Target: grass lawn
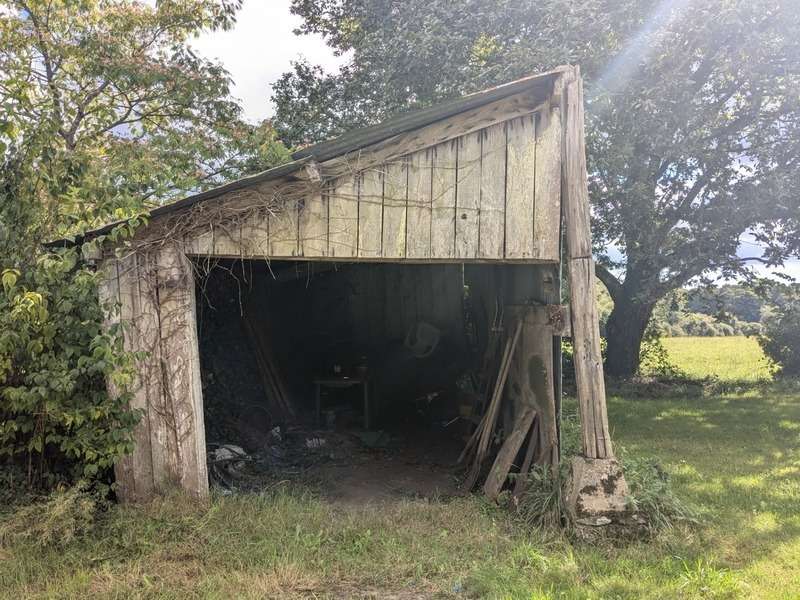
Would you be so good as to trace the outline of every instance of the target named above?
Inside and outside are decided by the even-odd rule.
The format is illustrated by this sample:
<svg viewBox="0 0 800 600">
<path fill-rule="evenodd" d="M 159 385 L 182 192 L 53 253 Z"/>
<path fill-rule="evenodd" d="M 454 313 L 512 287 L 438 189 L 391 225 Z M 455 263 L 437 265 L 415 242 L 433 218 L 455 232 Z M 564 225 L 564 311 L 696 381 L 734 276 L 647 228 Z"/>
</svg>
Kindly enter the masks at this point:
<svg viewBox="0 0 800 600">
<path fill-rule="evenodd" d="M 622 456 L 657 456 L 674 478 L 677 494 L 703 508 L 702 525 L 663 532 L 654 539 L 616 548 L 570 544 L 558 535 L 525 530 L 505 511 L 488 505 L 477 497 L 437 501 L 406 501 L 382 507 L 348 508 L 333 506 L 311 496 L 277 489 L 265 495 L 216 497 L 208 508 L 197 508 L 173 499 L 142 508 L 114 507 L 89 533 L 58 548 L 37 548 L 30 542 L 0 541 L 0 593 L 3 597 L 196 598 L 363 598 L 698 598 L 800 598 L 800 384 L 749 383 L 718 386 L 716 392 L 695 393 L 654 388 L 648 395 L 610 394 L 609 406 L 613 435 Z M 712 355 L 703 339 L 702 356 L 707 365 Z M 735 367 L 733 379 L 741 379 L 746 367 Z M 680 353 L 684 357 L 689 339 L 680 338 Z M 736 356 L 753 351 L 743 345 Z M 686 367 L 702 360 L 686 358 Z"/>
<path fill-rule="evenodd" d="M 712 375 L 722 380 L 753 381 L 762 381 L 771 379 L 771 372 L 768 362 L 755 338 L 739 336 L 729 337 L 677 337 L 663 338 L 662 342 L 668 353 L 671 362 L 689 376 L 695 378 L 700 378 Z"/>
</svg>

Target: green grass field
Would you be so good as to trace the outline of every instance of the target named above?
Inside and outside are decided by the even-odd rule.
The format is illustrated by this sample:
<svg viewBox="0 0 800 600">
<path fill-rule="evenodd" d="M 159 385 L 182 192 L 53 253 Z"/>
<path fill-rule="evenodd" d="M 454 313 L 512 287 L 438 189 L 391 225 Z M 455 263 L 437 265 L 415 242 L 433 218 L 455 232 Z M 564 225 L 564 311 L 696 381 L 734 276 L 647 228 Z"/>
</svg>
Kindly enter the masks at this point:
<svg viewBox="0 0 800 600">
<path fill-rule="evenodd" d="M 437 501 L 405 501 L 385 507 L 342 508 L 307 495 L 276 490 L 264 495 L 216 497 L 208 508 L 196 508 L 173 499 L 142 508 L 115 507 L 103 516 L 91 532 L 60 547 L 37 548 L 31 541 L 0 540 L 0 596 L 10 598 L 132 598 L 510 598 L 531 599 L 800 598 L 800 384 L 757 383 L 707 387 L 653 388 L 652 393 L 609 393 L 609 409 L 613 435 L 622 456 L 657 456 L 673 478 L 678 496 L 702 508 L 701 525 L 664 531 L 652 539 L 615 547 L 572 544 L 557 534 L 525 530 L 507 511 L 492 507 L 476 497 Z M 670 352 L 685 370 L 737 381 L 759 371 L 743 363 L 742 356 L 755 354 L 747 339 L 705 339 L 693 346 L 689 337 L 667 343 Z M 726 358 L 722 344 L 733 349 L 735 357 Z"/>
<path fill-rule="evenodd" d="M 771 379 L 771 370 L 768 362 L 755 338 L 734 336 L 730 337 L 681 337 L 663 338 L 662 342 L 665 347 L 672 362 L 687 375 L 694 378 L 702 378 L 710 376 L 729 381 L 762 381 Z"/>
</svg>

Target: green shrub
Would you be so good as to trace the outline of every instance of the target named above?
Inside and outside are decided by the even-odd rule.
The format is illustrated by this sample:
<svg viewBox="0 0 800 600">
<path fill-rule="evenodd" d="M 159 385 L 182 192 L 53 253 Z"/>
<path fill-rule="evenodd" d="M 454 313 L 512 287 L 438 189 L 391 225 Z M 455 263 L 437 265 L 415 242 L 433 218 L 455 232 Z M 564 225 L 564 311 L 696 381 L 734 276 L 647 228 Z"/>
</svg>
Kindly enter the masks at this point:
<svg viewBox="0 0 800 600">
<path fill-rule="evenodd" d="M 759 340 L 764 352 L 778 367 L 778 373 L 787 376 L 795 376 L 800 375 L 800 292 L 795 290 L 792 294 L 788 294 L 784 301 L 776 307 L 764 324 Z"/>
<path fill-rule="evenodd" d="M 132 451 L 132 432 L 139 415 L 130 409 L 128 388 L 134 375 L 132 355 L 123 351 L 120 327 L 103 328 L 103 312 L 97 300 L 98 274 L 80 264 L 75 250 L 65 250 L 55 254 L 45 255 L 22 271 L 8 268 L 2 271 L 2 289 L 0 299 L 0 456 L 24 469 L 28 486 L 49 487 L 60 481 L 74 481 L 85 478 L 98 480 L 119 457 Z M 111 381 L 118 393 L 110 395 L 105 380 Z"/>
</svg>

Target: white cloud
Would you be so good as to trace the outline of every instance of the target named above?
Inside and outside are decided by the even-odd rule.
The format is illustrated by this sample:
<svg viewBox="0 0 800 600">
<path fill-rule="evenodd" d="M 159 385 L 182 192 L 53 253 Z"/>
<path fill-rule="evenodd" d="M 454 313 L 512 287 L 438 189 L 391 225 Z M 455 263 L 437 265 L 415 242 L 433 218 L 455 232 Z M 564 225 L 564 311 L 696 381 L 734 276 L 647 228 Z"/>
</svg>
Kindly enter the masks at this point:
<svg viewBox="0 0 800 600">
<path fill-rule="evenodd" d="M 291 61 L 303 56 L 314 64 L 320 64 L 327 70 L 333 70 L 343 62 L 341 58 L 336 57 L 320 36 L 297 36 L 292 31 L 301 24 L 301 19 L 289 12 L 290 0 L 245 0 L 243 7 L 238 14 L 235 27 L 229 31 L 206 32 L 191 42 L 191 46 L 202 56 L 221 61 L 234 80 L 233 94 L 241 101 L 247 120 L 258 121 L 273 114 L 274 108 L 270 102 L 271 86 L 283 73 L 289 70 Z"/>
</svg>

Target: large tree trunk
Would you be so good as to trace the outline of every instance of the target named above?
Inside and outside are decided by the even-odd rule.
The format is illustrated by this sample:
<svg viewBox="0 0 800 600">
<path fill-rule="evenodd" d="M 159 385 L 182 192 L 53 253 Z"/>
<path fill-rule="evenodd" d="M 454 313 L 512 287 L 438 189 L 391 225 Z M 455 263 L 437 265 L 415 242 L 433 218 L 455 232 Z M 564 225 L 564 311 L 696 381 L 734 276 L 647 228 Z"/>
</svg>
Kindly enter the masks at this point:
<svg viewBox="0 0 800 600">
<path fill-rule="evenodd" d="M 641 344 L 654 307 L 654 303 L 643 301 L 633 296 L 632 290 L 624 286 L 614 297 L 614 307 L 610 315 L 606 326 L 607 354 L 605 367 L 607 374 L 617 377 L 629 377 L 635 375 L 639 368 Z"/>
</svg>

